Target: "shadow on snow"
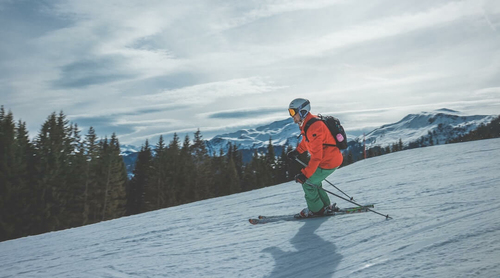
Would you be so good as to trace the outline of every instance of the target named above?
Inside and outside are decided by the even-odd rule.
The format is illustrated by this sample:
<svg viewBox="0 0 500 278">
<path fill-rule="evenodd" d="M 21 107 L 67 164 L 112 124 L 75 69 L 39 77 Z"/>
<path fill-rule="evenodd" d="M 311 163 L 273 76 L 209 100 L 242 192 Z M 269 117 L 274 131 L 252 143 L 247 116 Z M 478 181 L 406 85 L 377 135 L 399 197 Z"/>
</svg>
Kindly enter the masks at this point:
<svg viewBox="0 0 500 278">
<path fill-rule="evenodd" d="M 305 220 L 303 225 L 295 236 L 289 241 L 297 251 L 284 251 L 277 247 L 269 247 L 263 250 L 264 253 L 270 253 L 273 257 L 275 261 L 275 267 L 268 277 L 331 277 L 334 273 L 343 256 L 336 252 L 336 246 L 331 242 L 325 240 L 314 233 L 328 218 L 319 218 L 317 219 Z"/>
</svg>

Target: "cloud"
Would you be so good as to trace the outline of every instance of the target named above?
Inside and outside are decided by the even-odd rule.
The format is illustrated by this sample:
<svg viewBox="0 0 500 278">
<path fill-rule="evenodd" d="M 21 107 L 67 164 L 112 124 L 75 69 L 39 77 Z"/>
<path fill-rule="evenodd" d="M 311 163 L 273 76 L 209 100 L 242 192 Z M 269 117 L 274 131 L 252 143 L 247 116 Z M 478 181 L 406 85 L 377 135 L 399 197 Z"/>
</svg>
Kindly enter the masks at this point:
<svg viewBox="0 0 500 278">
<path fill-rule="evenodd" d="M 206 105 L 214 102 L 219 99 L 226 98 L 234 98 L 249 95 L 262 94 L 285 88 L 280 86 L 276 86 L 271 84 L 263 78 L 259 77 L 250 77 L 248 78 L 241 78 L 222 81 L 204 83 L 171 90 L 166 90 L 160 93 L 144 96 L 133 97 L 134 100 L 141 101 L 145 101 L 157 104 L 163 104 L 168 107 L 179 105 L 188 105 L 195 106 Z"/>
<path fill-rule="evenodd" d="M 100 116 L 80 115 L 72 115 L 68 116 L 72 123 L 76 123 L 80 129 L 86 130 L 91 127 L 95 129 L 98 136 L 110 135 L 112 133 L 120 134 L 122 138 L 126 139 L 132 137 L 137 137 L 146 135 L 157 132 L 164 134 L 169 132 L 165 132 L 168 127 L 173 125 L 176 121 L 171 119 L 151 118 L 147 118 L 147 113 L 156 113 L 164 110 L 152 109 L 141 109 L 133 111 Z"/>
<path fill-rule="evenodd" d="M 476 96 L 484 100 L 485 99 L 494 99 L 500 96 L 500 87 L 492 87 L 488 88 L 483 88 L 475 91 L 474 94 Z"/>
<path fill-rule="evenodd" d="M 345 28 L 319 36 L 309 40 L 298 40 L 291 43 L 288 41 L 278 42 L 274 44 L 272 49 L 267 45 L 262 46 L 262 52 L 279 50 L 279 53 L 274 53 L 274 59 L 289 59 L 293 57 L 308 56 L 324 56 L 325 52 L 337 49 L 351 47 L 354 45 L 401 35 L 418 30 L 431 28 L 456 21 L 465 17 L 477 15 L 483 16 L 483 11 L 481 5 L 473 1 L 454 1 L 426 10 L 420 11 L 416 13 L 407 13 L 375 19 L 370 21 L 366 21 L 350 25 Z"/>
<path fill-rule="evenodd" d="M 286 109 L 281 108 L 267 107 L 262 107 L 254 109 L 246 110 L 240 110 L 222 111 L 210 113 L 202 114 L 198 116 L 202 117 L 206 117 L 214 119 L 236 119 L 240 118 L 259 117 L 265 116 L 266 114 L 270 114 L 283 113 Z"/>
<path fill-rule="evenodd" d="M 217 31 L 224 31 L 242 26 L 266 18 L 278 15 L 297 11 L 312 10 L 320 9 L 340 3 L 345 2 L 344 0 L 337 1 L 327 0 L 291 0 L 287 1 L 264 1 L 264 4 L 256 6 L 251 3 L 245 3 L 243 2 L 235 4 L 229 9 L 234 12 L 231 16 L 212 25 L 212 28 Z M 234 11 L 249 10 L 248 12 L 240 13 Z"/>
<path fill-rule="evenodd" d="M 79 88 L 86 87 L 98 84 L 105 84 L 121 80 L 132 79 L 138 75 L 136 75 L 122 70 L 120 66 L 120 61 L 124 58 L 120 57 L 101 57 L 91 60 L 83 60 L 66 65 L 61 68 L 61 76 L 56 80 L 52 82 L 55 89 L 68 88 Z"/>
<path fill-rule="evenodd" d="M 97 135 L 102 137 L 111 135 L 113 133 L 124 135 L 132 133 L 136 131 L 136 125 L 132 124 L 116 124 L 116 118 L 112 116 L 99 116 L 97 117 L 68 117 L 72 122 L 78 125 L 79 129 L 84 130 L 83 134 L 85 134 L 89 127 L 93 127 Z"/>
</svg>

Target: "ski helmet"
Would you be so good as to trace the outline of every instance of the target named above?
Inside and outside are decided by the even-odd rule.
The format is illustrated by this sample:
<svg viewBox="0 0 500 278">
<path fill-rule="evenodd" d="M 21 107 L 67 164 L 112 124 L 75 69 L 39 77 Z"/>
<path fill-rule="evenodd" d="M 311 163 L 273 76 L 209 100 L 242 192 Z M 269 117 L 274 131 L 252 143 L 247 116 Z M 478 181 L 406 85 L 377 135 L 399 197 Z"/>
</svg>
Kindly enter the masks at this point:
<svg viewBox="0 0 500 278">
<path fill-rule="evenodd" d="M 300 117 L 302 120 L 306 117 L 310 110 L 310 104 L 309 100 L 300 98 L 297 98 L 292 101 L 289 106 L 289 112 L 291 117 L 298 113 Z"/>
</svg>

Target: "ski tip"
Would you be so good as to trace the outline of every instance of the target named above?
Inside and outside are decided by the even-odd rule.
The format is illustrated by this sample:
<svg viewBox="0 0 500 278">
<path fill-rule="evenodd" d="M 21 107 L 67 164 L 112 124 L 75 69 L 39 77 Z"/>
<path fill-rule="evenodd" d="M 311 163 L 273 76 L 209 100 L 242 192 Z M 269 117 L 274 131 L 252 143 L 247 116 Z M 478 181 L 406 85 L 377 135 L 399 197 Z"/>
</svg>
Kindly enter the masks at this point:
<svg viewBox="0 0 500 278">
<path fill-rule="evenodd" d="M 252 224 L 257 224 L 258 220 L 254 219 L 249 219 L 249 222 Z"/>
</svg>

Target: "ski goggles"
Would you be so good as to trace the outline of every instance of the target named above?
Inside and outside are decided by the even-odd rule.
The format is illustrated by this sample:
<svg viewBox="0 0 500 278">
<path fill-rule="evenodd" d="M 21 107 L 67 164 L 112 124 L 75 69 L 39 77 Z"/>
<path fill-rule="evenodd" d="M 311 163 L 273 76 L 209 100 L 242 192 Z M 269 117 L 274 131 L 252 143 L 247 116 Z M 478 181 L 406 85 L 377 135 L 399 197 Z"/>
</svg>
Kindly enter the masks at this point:
<svg viewBox="0 0 500 278">
<path fill-rule="evenodd" d="M 293 117 L 298 113 L 299 113 L 300 110 L 310 104 L 310 102 L 308 101 L 304 102 L 303 104 L 296 108 L 289 108 L 288 110 L 291 117 Z M 303 117 L 303 115 L 299 115 L 302 117 Z"/>
</svg>

